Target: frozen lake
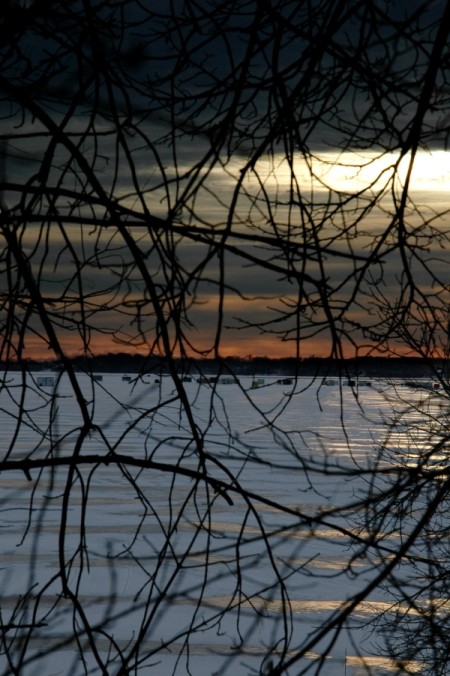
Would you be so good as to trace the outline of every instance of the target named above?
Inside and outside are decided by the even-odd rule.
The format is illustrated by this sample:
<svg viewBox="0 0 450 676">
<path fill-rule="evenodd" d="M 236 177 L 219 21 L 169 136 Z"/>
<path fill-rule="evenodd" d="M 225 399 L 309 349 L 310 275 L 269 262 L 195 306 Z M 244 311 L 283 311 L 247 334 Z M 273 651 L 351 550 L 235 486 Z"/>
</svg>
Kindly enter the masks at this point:
<svg viewBox="0 0 450 676">
<path fill-rule="evenodd" d="M 344 622 L 338 635 L 316 636 L 377 573 L 374 561 L 358 556 L 358 539 L 365 537 L 359 501 L 368 485 L 363 472 L 374 462 L 386 429 L 381 422 L 392 415 L 391 398 L 399 409 L 424 394 L 375 382 L 358 387 L 321 386 L 306 379 L 281 384 L 274 378 L 255 379 L 243 377 L 238 384 L 183 382 L 189 406 L 186 414 L 171 378 L 124 379 L 122 374 L 102 374 L 97 383 L 81 373 L 76 375 L 90 421 L 89 431 L 69 379 L 50 372 L 27 377 L 26 388 L 19 373 L 7 373 L 0 398 L 3 461 L 33 460 L 28 476 L 19 468 L 1 473 L 1 621 L 5 630 L 0 657 L 0 673 L 81 675 L 87 673 L 126 674 L 253 674 L 268 668 L 264 658 L 273 650 L 273 665 L 279 655 L 293 657 L 300 646 L 314 645 L 286 674 L 319 673 L 327 676 L 394 673 L 395 669 L 379 649 L 367 623 L 389 605 L 384 591 L 378 587 L 365 596 Z M 389 440 L 400 448 L 406 441 L 399 426 Z M 69 460 L 78 455 L 86 460 L 75 465 Z M 384 542 L 395 547 L 395 533 Z M 45 459 L 53 461 L 54 468 L 42 467 Z M 416 409 L 411 410 L 408 421 L 419 415 Z"/>
</svg>

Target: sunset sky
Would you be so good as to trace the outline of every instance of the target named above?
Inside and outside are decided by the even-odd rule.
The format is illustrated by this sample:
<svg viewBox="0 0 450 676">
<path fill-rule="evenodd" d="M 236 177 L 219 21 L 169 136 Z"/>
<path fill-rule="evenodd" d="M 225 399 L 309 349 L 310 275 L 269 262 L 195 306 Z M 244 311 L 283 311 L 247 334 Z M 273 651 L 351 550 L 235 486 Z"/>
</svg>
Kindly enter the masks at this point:
<svg viewBox="0 0 450 676">
<path fill-rule="evenodd" d="M 10 19 L 15 47 L 3 55 L 2 211 L 7 228 L 2 265 L 3 296 L 14 320 L 4 325 L 11 336 L 5 342 L 29 356 L 54 357 L 56 339 L 68 353 L 130 351 L 212 355 L 216 347 L 222 355 L 289 356 L 327 356 L 340 341 L 345 356 L 369 352 L 389 334 L 393 353 L 420 350 L 430 337 L 422 327 L 433 325 L 437 343 L 427 347 L 439 351 L 446 342 L 447 310 L 450 304 L 448 215 L 449 209 L 448 103 L 442 2 L 426 3 L 414 12 L 409 3 L 315 3 L 269 2 L 262 13 L 252 1 L 231 13 L 215 3 L 177 3 L 150 8 L 131 2 L 93 5 L 92 28 L 86 43 L 84 11 L 72 14 L 63 7 L 44 21 L 34 3 L 22 30 Z M 19 259 L 17 278 L 9 273 L 15 259 Z"/>
<path fill-rule="evenodd" d="M 114 228 L 96 229 L 67 226 L 65 231 L 83 252 L 85 262 L 82 277 L 87 313 L 91 327 L 90 345 L 93 352 L 136 351 L 147 354 L 149 333 L 145 339 L 136 338 L 135 312 L 131 303 L 143 292 L 140 278 L 131 267 L 121 238 Z M 236 256 L 228 255 L 226 262 L 227 284 L 239 290 L 239 295 L 230 288 L 225 291 L 221 354 L 227 355 L 283 357 L 296 355 L 295 341 L 249 328 L 244 329 L 244 322 L 259 322 L 273 319 L 291 298 L 295 301 L 295 287 L 286 280 L 260 269 Z M 303 162 L 299 159 L 297 171 L 298 182 L 310 184 L 316 200 L 326 197 L 326 189 L 356 193 L 371 184 L 374 190 L 393 160 L 393 156 L 378 157 L 375 153 L 347 153 L 323 152 L 318 154 L 314 169 L 317 179 L 313 181 Z M 447 189 L 450 179 L 450 155 L 444 151 L 421 151 L 416 159 L 411 186 L 411 194 L 420 205 L 422 215 L 435 210 L 445 213 L 449 208 Z M 192 324 L 187 330 L 197 349 L 208 350 L 213 342 L 217 326 L 218 293 L 216 259 L 204 269 L 204 281 L 197 287 L 195 303 L 188 313 Z M 75 293 L 73 282 L 73 256 L 65 246 L 61 230 L 53 225 L 47 253 L 40 260 L 44 260 L 42 280 L 45 292 L 56 299 L 70 289 Z M 209 179 L 210 196 L 206 193 L 197 209 L 197 217 L 209 223 L 215 222 L 222 228 L 227 216 L 227 202 L 234 186 L 234 180 L 215 167 Z M 326 329 L 322 334 L 304 338 L 300 350 L 300 356 L 329 356 L 330 336 Z M 188 270 L 201 263 L 205 253 L 204 245 L 193 242 L 182 242 L 177 248 L 177 257 Z M 387 216 L 378 208 L 368 216 L 365 223 L 366 237 L 360 237 L 353 251 L 363 253 L 366 242 L 374 233 L 384 228 Z M 277 173 L 266 177 L 265 189 L 276 191 L 280 196 L 289 189 L 289 173 L 280 157 Z M 42 254 L 43 238 L 40 229 L 28 226 L 24 235 L 25 246 Z M 73 354 L 79 353 L 81 344 L 78 332 L 72 328 L 71 332 L 61 328 L 59 334 L 67 350 Z M 37 337 L 30 333 L 26 338 L 27 355 L 48 359 L 48 350 Z M 347 263 L 329 258 L 327 274 L 334 284 L 347 273 Z M 157 256 L 154 251 L 148 255 L 147 266 L 157 280 L 164 284 Z M 397 255 L 386 259 L 385 278 L 395 287 Z M 144 228 L 129 228 L 144 250 L 152 247 Z M 264 257 L 268 254 L 248 242 L 248 251 L 253 255 Z M 370 342 L 360 340 L 363 353 L 371 350 Z M 441 259 L 434 264 L 443 267 L 446 263 L 436 246 Z M 165 209 L 156 207 L 156 215 L 164 217 Z M 124 270 L 126 281 L 118 284 L 118 277 Z M 120 296 L 127 293 L 130 309 Z M 347 357 L 354 354 L 353 347 L 347 346 Z M 362 322 L 365 312 L 364 307 L 359 309 Z M 158 204 L 153 192 L 151 205 Z M 399 349 L 399 353 L 410 353 L 409 349 Z M 125 184 L 121 191 L 126 195 L 128 191 Z M 143 170 L 143 182 L 149 180 Z M 272 328 L 283 330 L 284 324 Z M 279 218 L 285 218 L 281 208 Z M 240 243 L 240 251 L 246 246 Z M 399 180 L 404 178 L 400 171 Z"/>
</svg>

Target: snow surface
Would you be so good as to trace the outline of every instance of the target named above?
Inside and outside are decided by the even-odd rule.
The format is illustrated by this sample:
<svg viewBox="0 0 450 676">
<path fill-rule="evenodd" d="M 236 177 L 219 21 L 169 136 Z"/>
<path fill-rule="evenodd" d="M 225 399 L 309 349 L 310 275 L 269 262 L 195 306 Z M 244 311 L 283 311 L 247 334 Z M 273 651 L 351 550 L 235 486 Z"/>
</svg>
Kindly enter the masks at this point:
<svg viewBox="0 0 450 676">
<path fill-rule="evenodd" d="M 345 534 L 334 528 L 332 515 L 325 526 L 309 527 L 303 516 L 350 504 L 366 487 L 362 477 L 339 479 L 320 470 L 326 460 L 330 467 L 365 468 L 372 460 L 384 432 L 382 421 L 392 412 L 387 395 L 397 396 L 381 383 L 358 388 L 357 397 L 350 387 L 312 385 L 304 378 L 291 385 L 281 385 L 272 377 L 253 390 L 251 378 L 240 378 L 240 385 L 184 383 L 208 456 L 222 462 L 223 469 L 209 461 L 209 473 L 229 484 L 237 476 L 240 485 L 255 495 L 251 505 L 230 489 L 231 504 L 209 485 L 209 495 L 201 485 L 194 494 L 192 479 L 149 468 L 120 471 L 114 463 L 82 467 L 71 489 L 64 546 L 65 562 L 74 557 L 67 574 L 91 623 L 107 621 L 117 646 L 125 652 L 132 646 L 140 627 L 154 612 L 139 653 L 151 655 L 133 673 L 158 675 L 191 673 L 197 675 L 259 673 L 267 648 L 283 636 L 282 599 L 275 572 L 297 571 L 286 579 L 292 621 L 289 654 L 366 582 L 365 561 L 356 559 L 350 569 L 346 565 L 353 553 Z M 0 488 L 1 522 L 0 578 L 2 622 L 41 622 L 45 625 L 28 633 L 22 646 L 33 659 L 23 664 L 20 674 L 85 674 L 75 642 L 69 640 L 80 625 L 74 625 L 71 601 L 62 597 L 59 570 L 61 514 L 68 469 L 62 466 L 53 472 L 34 469 L 30 482 L 21 471 L 3 472 Z M 88 375 L 77 376 L 96 426 L 84 443 L 82 452 L 104 455 L 110 451 L 196 469 L 198 461 L 187 420 L 170 379 L 150 376 L 125 382 L 120 374 L 106 374 L 93 385 Z M 0 392 L 0 427 L 3 458 L 46 457 L 50 448 L 56 457 L 71 456 L 83 421 L 66 374 L 58 382 L 53 406 L 51 387 L 40 387 L 28 376 L 25 402 L 21 375 L 7 373 L 8 386 Z M 365 623 L 387 603 L 382 591 L 376 590 L 353 615 L 347 631 L 341 633 L 319 671 L 326 676 L 365 674 L 369 665 L 375 675 L 392 673 L 389 660 L 374 652 L 374 638 Z M 326 640 L 288 673 L 316 665 Z M 35 615 L 19 602 L 30 591 L 39 601 Z M 108 637 L 98 634 L 97 648 L 103 656 L 112 650 Z M 182 633 L 191 623 L 194 627 L 187 652 Z M 9 674 L 10 665 L 2 648 L 0 673 Z M 99 673 L 88 648 L 86 656 L 89 673 Z M 170 548 L 162 566 L 158 564 L 170 530 Z M 85 524 L 83 556 L 79 552 L 81 523 Z M 242 562 L 239 571 L 233 561 L 238 547 Z M 278 512 L 270 501 L 288 507 L 288 513 Z M 156 589 L 168 591 L 159 605 Z M 341 512 L 336 525 L 349 528 Z M 271 552 L 261 536 L 262 526 L 271 545 Z M 111 664 L 108 674 L 118 673 L 118 662 Z M 218 612 L 227 607 L 231 609 L 218 622 Z M 9 631 L 5 637 L 18 640 L 19 633 Z M 17 436 L 17 416 L 25 410 Z M 162 651 L 161 641 L 173 641 Z M 403 444 L 399 431 L 395 443 Z M 137 487 L 144 501 L 137 500 Z"/>
</svg>

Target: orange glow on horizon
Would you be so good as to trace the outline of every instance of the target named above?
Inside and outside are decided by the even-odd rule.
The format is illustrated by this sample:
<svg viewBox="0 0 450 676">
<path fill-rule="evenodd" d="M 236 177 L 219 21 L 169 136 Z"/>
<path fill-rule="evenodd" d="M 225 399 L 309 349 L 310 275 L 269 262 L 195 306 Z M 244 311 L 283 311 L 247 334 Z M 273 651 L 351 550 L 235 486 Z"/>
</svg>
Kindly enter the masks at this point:
<svg viewBox="0 0 450 676">
<path fill-rule="evenodd" d="M 246 359 L 255 358 L 281 359 L 286 358 L 319 358 L 342 357 L 348 359 L 358 356 L 389 357 L 418 357 L 419 355 L 406 346 L 401 346 L 388 352 L 367 344 L 357 351 L 353 345 L 342 348 L 342 355 L 332 354 L 329 341 L 325 336 L 318 338 L 301 341 L 298 351 L 295 341 L 282 341 L 270 336 L 254 336 L 242 334 L 238 341 L 224 341 L 220 353 L 221 358 L 234 357 Z M 135 345 L 115 340 L 108 336 L 99 334 L 91 335 L 88 352 L 81 347 L 79 337 L 73 336 L 65 336 L 61 343 L 65 355 L 70 358 L 78 357 L 83 355 L 94 356 L 109 354 L 130 354 L 148 356 L 150 347 L 145 345 Z M 59 357 L 44 341 L 29 337 L 22 358 L 40 361 L 57 361 Z M 187 351 L 187 356 L 193 358 L 212 358 L 216 355 L 210 344 L 203 343 L 197 346 L 197 353 L 193 350 Z M 153 350 L 153 356 L 164 356 L 162 351 Z M 179 350 L 173 353 L 174 358 L 181 356 Z M 441 358 L 443 354 L 436 354 L 434 358 Z"/>
</svg>

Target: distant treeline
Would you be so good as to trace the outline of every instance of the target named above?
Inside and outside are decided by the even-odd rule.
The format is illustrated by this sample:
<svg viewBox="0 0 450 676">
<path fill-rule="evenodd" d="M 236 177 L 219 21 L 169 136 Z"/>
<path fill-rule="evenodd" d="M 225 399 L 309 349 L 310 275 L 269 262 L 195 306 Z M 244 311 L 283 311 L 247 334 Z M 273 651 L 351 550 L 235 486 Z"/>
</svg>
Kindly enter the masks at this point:
<svg viewBox="0 0 450 676">
<path fill-rule="evenodd" d="M 288 358 L 273 359 L 266 357 L 242 358 L 237 356 L 220 359 L 176 359 L 174 363 L 178 372 L 185 375 L 193 374 L 224 375 L 231 373 L 238 375 L 266 375 L 335 377 L 339 376 L 396 377 L 403 378 L 434 377 L 440 373 L 448 374 L 448 362 L 442 359 L 428 360 L 410 357 L 387 358 L 379 357 L 363 357 L 355 359 L 332 360 L 314 357 L 302 359 Z M 145 373 L 164 375 L 170 372 L 167 360 L 153 356 L 147 357 L 138 354 L 118 353 L 109 353 L 92 357 L 75 357 L 71 362 L 75 369 L 86 372 L 122 372 L 134 374 Z M 0 361 L 1 370 L 20 370 L 24 369 L 32 371 L 59 370 L 63 367 L 56 361 L 46 361 L 28 360 L 20 364 Z"/>
</svg>

